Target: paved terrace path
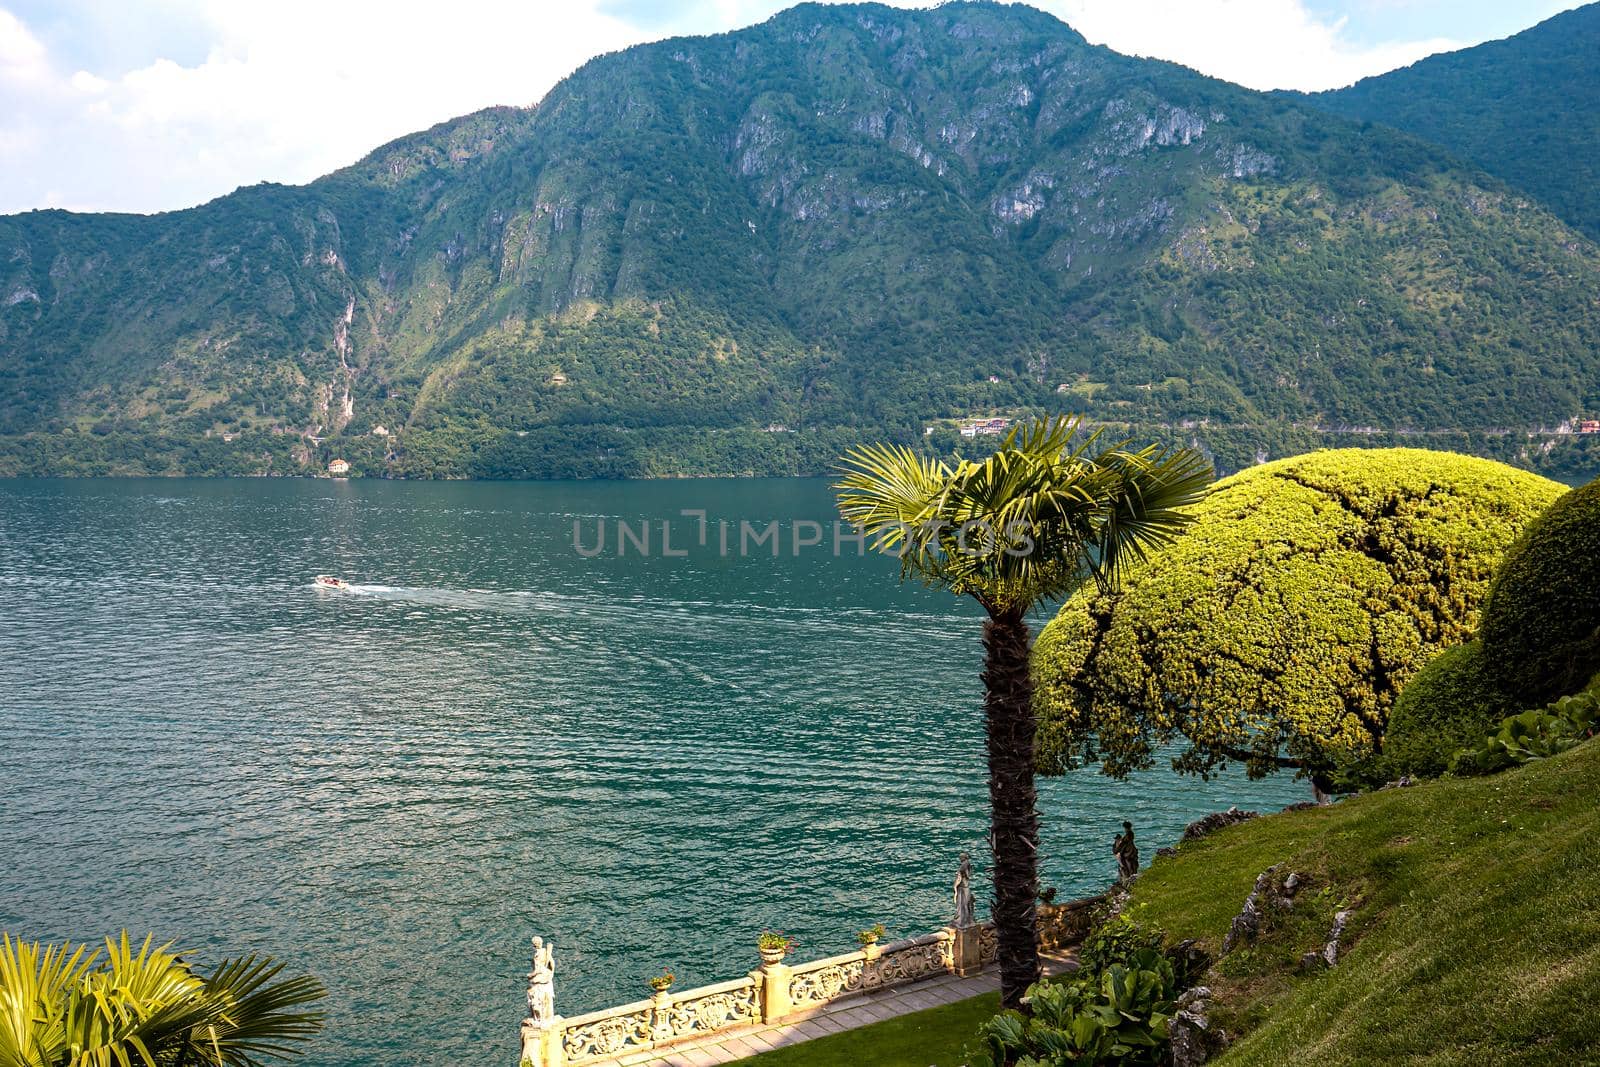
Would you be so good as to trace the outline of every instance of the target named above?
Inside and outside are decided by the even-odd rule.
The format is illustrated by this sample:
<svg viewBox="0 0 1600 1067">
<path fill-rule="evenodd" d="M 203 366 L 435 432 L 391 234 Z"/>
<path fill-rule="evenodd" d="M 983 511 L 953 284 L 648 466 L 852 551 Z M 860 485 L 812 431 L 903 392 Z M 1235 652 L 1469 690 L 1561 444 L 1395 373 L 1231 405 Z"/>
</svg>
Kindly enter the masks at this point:
<svg viewBox="0 0 1600 1067">
<path fill-rule="evenodd" d="M 790 1016 L 778 1024 L 759 1023 L 720 1032 L 706 1038 L 640 1052 L 612 1060 L 596 1061 L 587 1067 L 704 1067 L 732 1062 L 781 1047 L 845 1031 L 995 991 L 1000 987 L 998 969 L 994 965 L 967 979 L 949 975 L 853 996 L 841 1001 Z M 1042 954 L 1046 975 L 1061 974 L 1076 967 L 1075 953 Z"/>
</svg>

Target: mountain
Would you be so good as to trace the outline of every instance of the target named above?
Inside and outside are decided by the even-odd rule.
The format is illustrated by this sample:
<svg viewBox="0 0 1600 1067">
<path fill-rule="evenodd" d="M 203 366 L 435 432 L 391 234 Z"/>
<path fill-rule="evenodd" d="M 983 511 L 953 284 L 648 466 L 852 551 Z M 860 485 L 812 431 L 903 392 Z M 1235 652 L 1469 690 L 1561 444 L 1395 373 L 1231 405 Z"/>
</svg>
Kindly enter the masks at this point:
<svg viewBox="0 0 1600 1067">
<path fill-rule="evenodd" d="M 1332 440 L 1433 442 L 1547 465 L 1594 459 L 1571 436 L 1528 438 L 1600 407 L 1600 250 L 1524 195 L 1411 135 L 1088 44 L 1066 25 L 1029 7 L 950 3 L 930 10 L 804 5 L 737 33 L 645 45 L 592 60 L 531 108 L 485 110 L 384 146 L 356 164 L 303 187 L 256 185 L 191 210 L 144 217 L 39 211 L 0 218 L 0 472 L 285 473 L 319 469 L 337 454 L 361 472 L 421 476 L 559 476 L 822 471 L 846 445 L 874 436 L 956 448 L 959 417 L 1071 410 L 1148 435 L 1201 442 L 1228 468 Z"/>
<path fill-rule="evenodd" d="M 1314 95 L 1311 102 L 1351 118 L 1385 123 L 1440 145 L 1536 197 L 1560 217 L 1592 238 L 1600 239 L 1600 163 L 1594 148 L 1600 137 L 1600 3 L 1557 15 L 1518 35 L 1459 51 L 1430 57 L 1405 68 L 1361 81 L 1348 88 Z"/>
</svg>

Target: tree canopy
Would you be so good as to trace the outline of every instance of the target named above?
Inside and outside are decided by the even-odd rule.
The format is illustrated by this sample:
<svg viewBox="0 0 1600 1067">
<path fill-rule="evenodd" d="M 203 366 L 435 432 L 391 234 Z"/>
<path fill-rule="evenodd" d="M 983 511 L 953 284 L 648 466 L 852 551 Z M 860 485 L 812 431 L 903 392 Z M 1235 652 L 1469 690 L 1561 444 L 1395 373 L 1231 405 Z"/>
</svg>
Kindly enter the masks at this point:
<svg viewBox="0 0 1600 1067">
<path fill-rule="evenodd" d="M 1100 443 L 1101 432 L 1084 433 L 1078 418 L 1040 419 L 1013 427 L 995 452 L 981 461 L 960 460 L 953 465 L 901 446 L 875 445 L 854 448 L 844 458 L 839 503 L 842 516 L 874 536 L 878 548 L 899 556 L 902 574 L 977 600 L 992 616 L 1026 614 L 1037 602 L 1061 598 L 1090 576 L 1106 589 L 1130 562 L 1170 542 L 1189 520 L 1183 508 L 1199 499 L 1214 476 L 1208 462 L 1194 450 Z"/>
<path fill-rule="evenodd" d="M 1578 691 L 1600 668 L 1600 479 L 1568 492 L 1530 525 L 1508 552 L 1491 586 L 1484 606 L 1481 634 L 1490 669 L 1502 689 L 1518 694 L 1529 707 Z"/>
<path fill-rule="evenodd" d="M 1160 748 L 1184 738 L 1189 746 L 1174 761 L 1175 770 L 1205 773 L 1241 761 L 1254 776 L 1290 766 L 1324 778 L 1379 752 L 1389 711 L 1407 680 L 1438 650 L 1469 638 L 1496 564 L 1524 526 L 1562 493 L 1559 484 L 1491 461 L 1416 449 L 1322 451 L 1261 466 L 1226 479 L 1193 512 L 1194 522 L 1183 538 L 1153 553 L 1126 577 L 1117 593 L 1086 587 L 1073 596 L 1041 634 L 1034 662 L 1040 719 L 1039 760 L 1047 774 L 1089 760 L 1116 776 L 1153 763 Z"/>
</svg>

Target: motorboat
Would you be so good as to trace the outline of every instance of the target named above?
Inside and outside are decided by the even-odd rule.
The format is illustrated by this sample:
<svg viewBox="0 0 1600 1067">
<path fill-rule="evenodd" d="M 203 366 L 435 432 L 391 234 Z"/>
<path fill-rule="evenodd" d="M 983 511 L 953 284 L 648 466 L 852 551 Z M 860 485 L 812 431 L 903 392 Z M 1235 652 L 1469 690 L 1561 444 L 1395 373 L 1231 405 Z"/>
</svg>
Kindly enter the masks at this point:
<svg viewBox="0 0 1600 1067">
<path fill-rule="evenodd" d="M 314 584 L 319 587 L 340 590 L 346 590 L 350 588 L 349 583 L 335 576 L 323 575 L 317 575 L 314 580 Z"/>
</svg>

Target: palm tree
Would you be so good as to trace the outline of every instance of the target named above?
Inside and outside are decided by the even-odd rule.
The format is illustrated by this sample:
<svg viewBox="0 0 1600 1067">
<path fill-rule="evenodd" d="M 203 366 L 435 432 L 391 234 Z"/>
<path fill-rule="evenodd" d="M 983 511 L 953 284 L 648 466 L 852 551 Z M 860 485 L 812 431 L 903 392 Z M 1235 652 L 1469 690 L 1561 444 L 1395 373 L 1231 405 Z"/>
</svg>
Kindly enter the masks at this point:
<svg viewBox="0 0 1600 1067">
<path fill-rule="evenodd" d="M 1116 445 L 1098 450 L 1099 432 L 1083 435 L 1079 419 L 1060 418 L 1014 427 L 988 459 L 947 464 L 899 446 L 877 445 L 854 449 L 842 459 L 843 477 L 837 486 L 841 516 L 874 539 L 876 548 L 899 555 L 902 575 L 977 601 L 989 615 L 983 628 L 986 735 L 991 806 L 994 896 L 992 915 L 997 929 L 1003 1005 L 1015 1008 L 1040 973 L 1034 921 L 1038 886 L 1038 826 L 1034 780 L 1035 719 L 1030 665 L 1031 635 L 1026 615 L 1040 603 L 1063 598 L 1088 579 L 1111 589 L 1128 562 L 1171 540 L 1187 521 L 1180 509 L 1200 499 L 1213 477 L 1209 462 L 1192 450 Z"/>
<path fill-rule="evenodd" d="M 135 951 L 125 931 L 119 941 L 108 940 L 103 955 L 84 946 L 25 943 L 6 935 L 0 945 L 0 1065 L 22 1067 L 256 1067 L 264 1061 L 299 1054 L 299 1045 L 321 1030 L 322 1015 L 298 1010 L 326 994 L 316 978 L 298 977 L 275 981 L 283 965 L 254 957 L 224 962 L 208 976 L 200 975 L 166 946 L 154 947 L 150 937 Z"/>
</svg>

